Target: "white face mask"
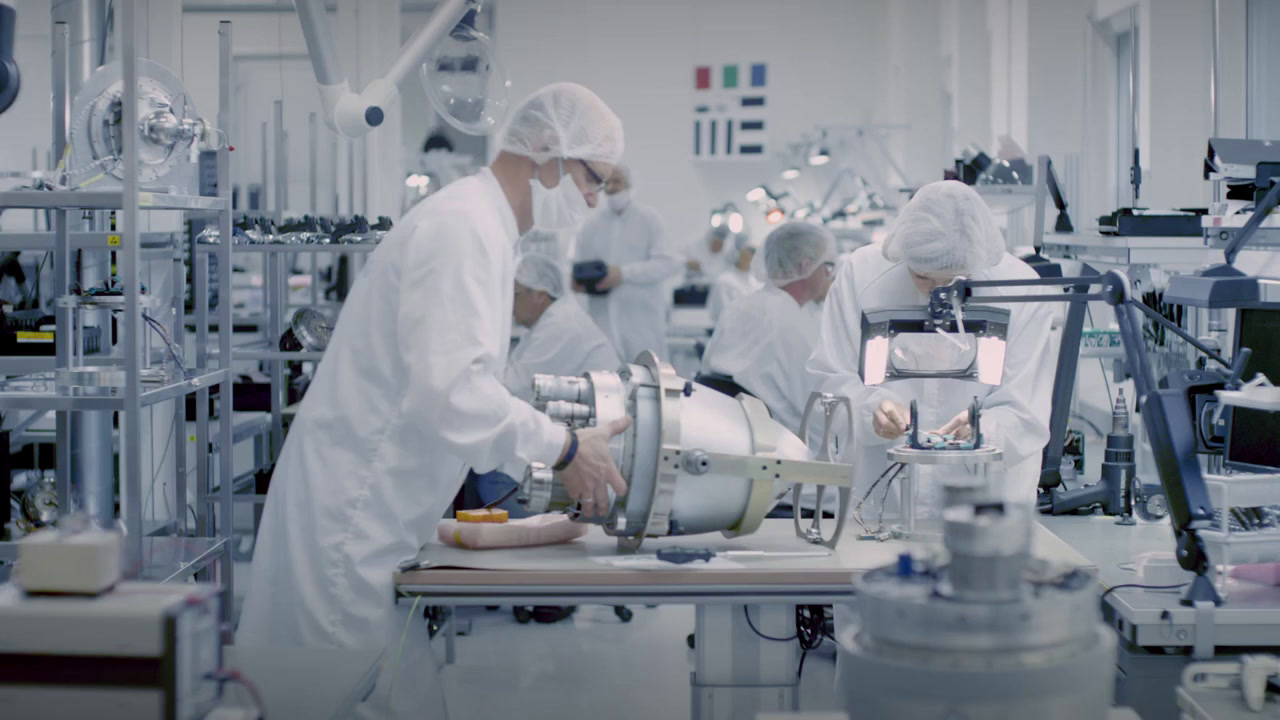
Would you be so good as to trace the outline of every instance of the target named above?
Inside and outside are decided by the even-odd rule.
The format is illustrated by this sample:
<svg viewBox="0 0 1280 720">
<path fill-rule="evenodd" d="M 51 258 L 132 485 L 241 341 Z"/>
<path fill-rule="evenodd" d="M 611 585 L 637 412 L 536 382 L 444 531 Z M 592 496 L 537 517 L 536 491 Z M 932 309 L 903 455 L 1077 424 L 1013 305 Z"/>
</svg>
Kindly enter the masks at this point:
<svg viewBox="0 0 1280 720">
<path fill-rule="evenodd" d="M 629 206 L 631 201 L 630 190 L 629 188 L 607 196 L 607 201 L 610 209 L 616 213 L 623 213 Z"/>
<path fill-rule="evenodd" d="M 530 180 L 533 221 L 534 227 L 545 230 L 559 230 L 572 228 L 583 222 L 590 211 L 590 207 L 571 176 L 565 173 L 562 158 L 559 162 L 560 180 L 554 188 L 546 188 L 536 175 Z"/>
</svg>

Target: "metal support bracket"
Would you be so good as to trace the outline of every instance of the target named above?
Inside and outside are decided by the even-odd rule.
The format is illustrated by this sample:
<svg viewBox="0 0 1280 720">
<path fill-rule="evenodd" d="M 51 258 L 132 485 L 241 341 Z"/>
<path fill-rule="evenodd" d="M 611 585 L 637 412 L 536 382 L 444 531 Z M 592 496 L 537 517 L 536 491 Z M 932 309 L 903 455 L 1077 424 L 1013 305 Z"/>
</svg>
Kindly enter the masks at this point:
<svg viewBox="0 0 1280 720">
<path fill-rule="evenodd" d="M 777 445 L 776 431 L 766 406 L 757 398 L 740 393 L 736 398 L 746 414 L 752 437 L 752 449 L 756 463 L 764 468 L 768 467 L 768 459 L 774 457 Z M 757 530 L 768 512 L 773 500 L 773 480 L 766 477 L 763 470 L 759 475 L 750 475 L 751 492 L 747 507 L 738 524 L 722 533 L 727 537 L 749 534 Z"/>
<path fill-rule="evenodd" d="M 1192 651 L 1192 658 L 1196 660 L 1204 660 L 1211 659 L 1214 655 L 1215 645 L 1215 632 L 1214 619 L 1215 603 L 1207 601 L 1196 601 L 1193 606 L 1195 614 L 1195 633 Z"/>
</svg>

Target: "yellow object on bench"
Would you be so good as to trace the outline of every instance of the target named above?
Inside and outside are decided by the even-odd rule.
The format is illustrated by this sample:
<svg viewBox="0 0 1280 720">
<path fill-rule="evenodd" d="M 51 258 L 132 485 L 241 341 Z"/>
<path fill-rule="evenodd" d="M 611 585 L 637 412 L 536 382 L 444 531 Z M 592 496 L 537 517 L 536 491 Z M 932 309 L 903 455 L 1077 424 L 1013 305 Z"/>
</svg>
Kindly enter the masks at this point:
<svg viewBox="0 0 1280 720">
<path fill-rule="evenodd" d="M 456 512 L 456 521 L 464 523 L 506 523 L 508 520 L 508 511 L 503 509 L 495 509 L 461 510 Z"/>
</svg>

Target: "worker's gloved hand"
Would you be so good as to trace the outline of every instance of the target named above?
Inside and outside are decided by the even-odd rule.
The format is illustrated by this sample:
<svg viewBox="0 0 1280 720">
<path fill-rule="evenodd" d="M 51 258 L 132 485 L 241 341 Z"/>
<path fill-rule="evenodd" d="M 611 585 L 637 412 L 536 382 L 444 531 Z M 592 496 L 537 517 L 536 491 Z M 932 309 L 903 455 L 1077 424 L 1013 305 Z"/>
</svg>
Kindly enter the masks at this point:
<svg viewBox="0 0 1280 720">
<path fill-rule="evenodd" d="M 617 497 L 626 496 L 627 486 L 613 461 L 608 444 L 609 439 L 630 427 L 632 421 L 628 416 L 613 421 L 607 425 L 587 428 L 577 432 L 579 445 L 577 453 L 566 469 L 558 473 L 570 498 L 580 501 L 584 515 L 592 517 L 607 511 L 609 506 L 608 488 L 612 487 Z"/>
<path fill-rule="evenodd" d="M 931 432 L 944 436 L 952 435 L 958 440 L 969 440 L 972 436 L 972 429 L 969 423 L 969 410 L 963 410 L 939 429 Z"/>
<path fill-rule="evenodd" d="M 905 434 L 909 423 L 909 411 L 902 405 L 891 400 L 884 400 L 874 412 L 873 419 L 873 427 L 876 434 L 885 439 L 894 439 Z"/>
<path fill-rule="evenodd" d="M 610 290 L 618 286 L 622 281 L 622 274 L 620 268 L 614 265 L 608 265 L 607 269 L 607 273 L 605 277 L 597 283 L 597 290 L 604 291 Z"/>
</svg>

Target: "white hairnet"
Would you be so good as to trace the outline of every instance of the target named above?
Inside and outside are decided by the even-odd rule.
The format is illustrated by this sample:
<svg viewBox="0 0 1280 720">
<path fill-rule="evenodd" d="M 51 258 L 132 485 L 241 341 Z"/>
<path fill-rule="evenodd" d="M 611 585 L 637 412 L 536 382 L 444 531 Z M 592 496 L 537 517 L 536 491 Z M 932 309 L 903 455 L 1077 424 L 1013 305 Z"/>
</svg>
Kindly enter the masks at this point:
<svg viewBox="0 0 1280 720">
<path fill-rule="evenodd" d="M 835 238 L 825 227 L 800 221 L 790 221 L 775 229 L 766 237 L 764 247 L 764 264 L 769 284 L 780 287 L 809 276 L 823 263 L 835 259 Z"/>
<path fill-rule="evenodd" d="M 583 86 L 572 83 L 554 83 L 534 92 L 517 107 L 505 131 L 500 150 L 532 158 L 537 164 L 559 157 L 616 164 L 623 154 L 623 131 L 620 119 L 598 96 Z"/>
<path fill-rule="evenodd" d="M 883 256 L 893 262 L 905 262 L 913 271 L 922 272 L 969 274 L 992 267 L 999 263 L 1005 251 L 1004 239 L 985 201 L 969 185 L 949 180 L 930 183 L 920 188 L 902 210 L 882 247 Z"/>
<path fill-rule="evenodd" d="M 560 265 L 552 258 L 542 254 L 526 254 L 520 258 L 515 274 L 515 281 L 527 288 L 546 292 L 552 299 L 559 299 L 564 293 L 564 273 Z"/>
</svg>

